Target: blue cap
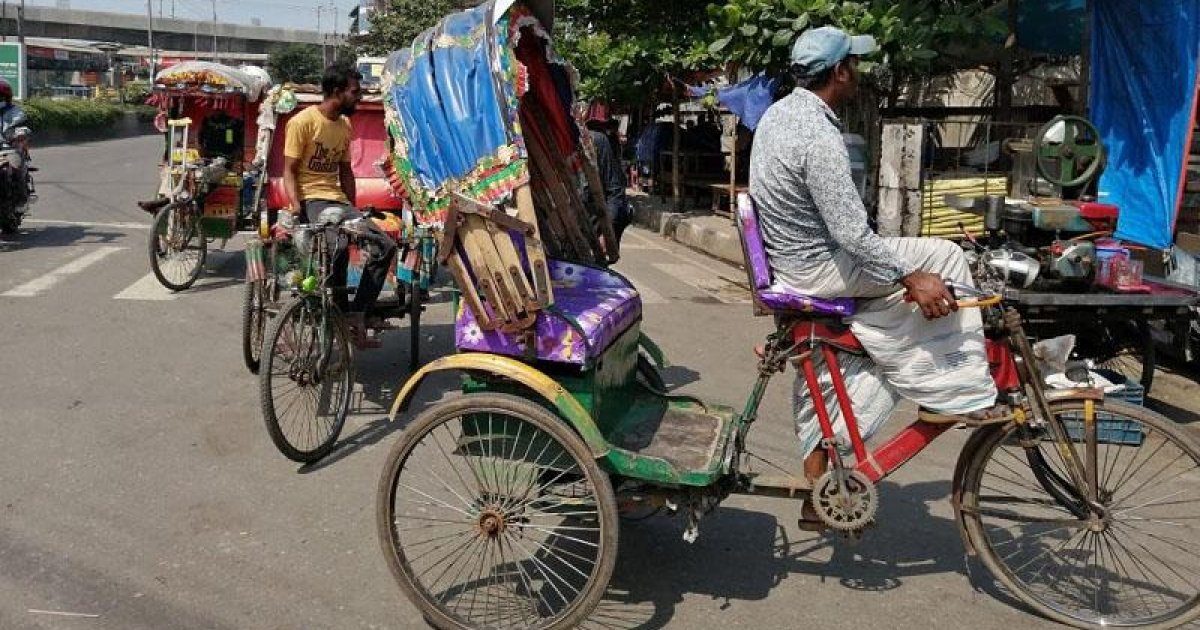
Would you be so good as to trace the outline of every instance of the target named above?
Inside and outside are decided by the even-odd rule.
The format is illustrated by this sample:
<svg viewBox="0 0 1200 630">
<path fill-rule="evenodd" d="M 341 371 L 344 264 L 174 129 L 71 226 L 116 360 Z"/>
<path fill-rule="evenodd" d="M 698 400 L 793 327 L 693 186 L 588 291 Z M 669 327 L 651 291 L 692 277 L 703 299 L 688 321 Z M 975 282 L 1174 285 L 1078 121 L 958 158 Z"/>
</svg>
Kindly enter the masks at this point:
<svg viewBox="0 0 1200 630">
<path fill-rule="evenodd" d="M 833 67 L 848 56 L 853 55 L 857 56 L 866 55 L 876 51 L 878 47 L 873 36 L 867 35 L 852 36 L 840 29 L 830 26 L 807 30 L 798 37 L 792 48 L 790 58 L 792 65 L 800 66 L 803 76 L 814 76 Z"/>
</svg>

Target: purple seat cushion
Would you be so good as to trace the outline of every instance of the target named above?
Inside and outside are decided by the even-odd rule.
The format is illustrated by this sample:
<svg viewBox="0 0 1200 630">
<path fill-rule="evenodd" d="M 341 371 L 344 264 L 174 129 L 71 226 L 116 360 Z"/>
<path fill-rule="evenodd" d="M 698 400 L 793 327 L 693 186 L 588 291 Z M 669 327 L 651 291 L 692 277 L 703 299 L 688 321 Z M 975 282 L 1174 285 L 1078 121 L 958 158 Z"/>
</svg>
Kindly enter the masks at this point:
<svg viewBox="0 0 1200 630">
<path fill-rule="evenodd" d="M 636 289 L 618 274 L 601 268 L 589 267 L 551 259 L 549 263 L 555 301 L 552 307 L 539 313 L 535 325 L 535 359 L 583 365 L 596 358 L 619 336 L 641 319 L 641 301 Z M 456 345 L 459 350 L 485 352 L 523 358 L 529 356 L 524 335 L 482 330 L 470 309 L 460 302 L 455 324 Z"/>
<path fill-rule="evenodd" d="M 812 313 L 845 317 L 855 313 L 855 301 L 851 298 L 820 298 L 807 296 L 779 283 L 772 283 L 772 276 L 755 206 L 750 194 L 740 193 L 737 200 L 737 215 L 751 286 L 759 302 L 773 311 Z"/>
<path fill-rule="evenodd" d="M 855 314 L 855 301 L 851 298 L 819 298 L 802 295 L 783 285 L 776 284 L 758 291 L 758 297 L 763 304 L 773 311 L 812 313 L 845 317 Z"/>
</svg>

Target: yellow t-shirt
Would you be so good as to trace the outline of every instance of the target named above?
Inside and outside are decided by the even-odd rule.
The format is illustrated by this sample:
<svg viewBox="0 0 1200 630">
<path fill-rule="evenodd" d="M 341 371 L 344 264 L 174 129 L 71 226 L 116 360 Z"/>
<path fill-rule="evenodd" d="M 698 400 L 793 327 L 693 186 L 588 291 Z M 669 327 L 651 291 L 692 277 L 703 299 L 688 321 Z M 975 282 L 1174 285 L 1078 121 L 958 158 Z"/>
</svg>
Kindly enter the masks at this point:
<svg viewBox="0 0 1200 630">
<path fill-rule="evenodd" d="M 351 123 L 347 117 L 341 116 L 334 122 L 325 117 L 316 106 L 310 106 L 291 119 L 286 128 L 284 153 L 286 157 L 300 160 L 297 179 L 301 201 L 317 199 L 349 203 L 339 184 L 339 165 L 350 161 L 350 142 L 352 135 Z"/>
</svg>

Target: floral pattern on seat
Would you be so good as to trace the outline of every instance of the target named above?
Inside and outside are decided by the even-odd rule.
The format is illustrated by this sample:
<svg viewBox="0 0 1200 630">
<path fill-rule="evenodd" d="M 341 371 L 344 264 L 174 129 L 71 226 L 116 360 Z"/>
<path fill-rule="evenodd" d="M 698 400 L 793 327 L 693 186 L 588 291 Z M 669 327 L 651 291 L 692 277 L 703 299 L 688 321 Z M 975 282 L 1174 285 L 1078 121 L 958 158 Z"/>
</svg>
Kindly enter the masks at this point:
<svg viewBox="0 0 1200 630">
<path fill-rule="evenodd" d="M 641 319 L 641 300 L 635 288 L 618 274 L 604 269 L 550 259 L 549 264 L 555 299 L 553 306 L 539 313 L 535 326 L 535 349 L 531 352 L 527 347 L 525 335 L 483 330 L 469 308 L 461 303 L 455 321 L 456 346 L 459 350 L 485 352 L 523 358 L 533 355 L 539 360 L 585 365 L 600 355 L 619 336 Z"/>
</svg>

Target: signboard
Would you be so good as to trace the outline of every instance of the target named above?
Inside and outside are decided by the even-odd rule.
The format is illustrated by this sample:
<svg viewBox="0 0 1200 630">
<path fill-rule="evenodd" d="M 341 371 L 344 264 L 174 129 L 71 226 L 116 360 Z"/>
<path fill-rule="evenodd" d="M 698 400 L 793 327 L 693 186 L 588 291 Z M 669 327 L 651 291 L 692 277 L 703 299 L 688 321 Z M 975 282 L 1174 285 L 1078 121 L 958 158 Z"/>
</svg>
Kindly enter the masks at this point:
<svg viewBox="0 0 1200 630">
<path fill-rule="evenodd" d="M 25 60 L 23 44 L 16 42 L 0 42 L 0 78 L 8 82 L 12 88 L 15 99 L 22 99 L 25 95 Z"/>
</svg>

